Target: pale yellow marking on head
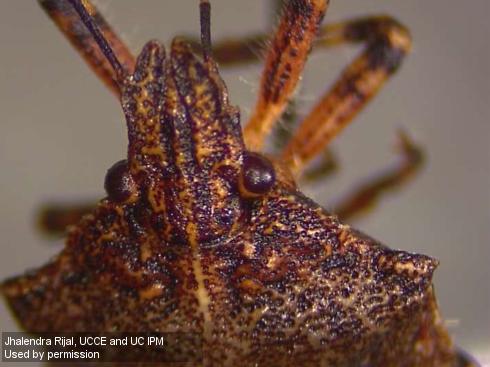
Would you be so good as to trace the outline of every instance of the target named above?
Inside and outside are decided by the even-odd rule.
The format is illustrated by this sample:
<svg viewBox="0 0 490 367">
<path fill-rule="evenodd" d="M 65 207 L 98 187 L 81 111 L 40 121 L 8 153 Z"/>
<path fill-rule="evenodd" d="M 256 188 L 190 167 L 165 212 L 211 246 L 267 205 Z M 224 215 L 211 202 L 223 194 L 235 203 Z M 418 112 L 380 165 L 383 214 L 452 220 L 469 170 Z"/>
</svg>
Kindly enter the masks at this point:
<svg viewBox="0 0 490 367">
<path fill-rule="evenodd" d="M 150 286 L 140 290 L 139 293 L 140 298 L 143 299 L 150 300 L 154 298 L 158 297 L 162 295 L 164 290 L 164 285 L 157 283 L 150 285 Z"/>
</svg>

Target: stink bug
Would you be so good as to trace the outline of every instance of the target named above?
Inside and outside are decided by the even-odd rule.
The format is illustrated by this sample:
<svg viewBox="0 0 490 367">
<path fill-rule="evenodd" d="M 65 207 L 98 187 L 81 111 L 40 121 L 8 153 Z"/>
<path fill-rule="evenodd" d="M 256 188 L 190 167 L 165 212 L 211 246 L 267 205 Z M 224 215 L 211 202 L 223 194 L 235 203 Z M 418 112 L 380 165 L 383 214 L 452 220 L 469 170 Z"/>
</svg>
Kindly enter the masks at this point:
<svg viewBox="0 0 490 367">
<path fill-rule="evenodd" d="M 5 281 L 1 289 L 22 326 L 29 331 L 189 331 L 203 333 L 204 365 L 305 365 L 318 366 L 367 365 L 457 366 L 457 356 L 439 316 L 432 288 L 432 275 L 438 262 L 427 256 L 392 250 L 347 225 L 303 195 L 295 184 L 305 167 L 377 92 L 379 87 L 396 71 L 411 46 L 407 29 L 389 17 L 368 18 L 323 28 L 319 27 L 329 3 L 324 0 L 294 0 L 287 3 L 267 55 L 257 107 L 242 132 L 239 111 L 229 100 L 227 90 L 218 72 L 217 61 L 228 61 L 236 55 L 250 57 L 246 49 L 233 42 L 211 47 L 209 2 L 201 1 L 201 43 L 175 39 L 168 54 L 159 42 L 148 42 L 136 60 L 89 1 L 42 0 L 43 7 L 120 100 L 127 122 L 129 143 L 127 159 L 117 163 L 108 171 L 105 182 L 107 197 L 71 228 L 64 250 L 52 262 L 32 273 Z M 294 136 L 277 158 L 260 154 L 265 138 L 288 104 L 316 35 L 321 32 L 325 42 L 364 41 L 368 45 L 303 122 Z M 403 135 L 402 142 L 407 159 L 392 177 L 394 182 L 411 174 L 421 161 L 418 149 Z M 380 188 L 376 184 L 338 211 L 346 217 Z M 202 61 L 192 50 L 202 51 Z"/>
</svg>

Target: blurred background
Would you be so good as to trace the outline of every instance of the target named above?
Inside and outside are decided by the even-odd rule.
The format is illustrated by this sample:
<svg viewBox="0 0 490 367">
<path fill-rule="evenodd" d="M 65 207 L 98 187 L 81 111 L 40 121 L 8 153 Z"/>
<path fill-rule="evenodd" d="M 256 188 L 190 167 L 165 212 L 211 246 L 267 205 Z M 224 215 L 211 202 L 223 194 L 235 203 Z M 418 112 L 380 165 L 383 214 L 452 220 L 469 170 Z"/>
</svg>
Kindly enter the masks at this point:
<svg viewBox="0 0 490 367">
<path fill-rule="evenodd" d="M 413 52 L 396 75 L 361 115 L 331 145 L 341 165 L 338 172 L 325 181 L 304 186 L 304 191 L 327 208 L 351 191 L 355 185 L 396 162 L 396 130 L 402 126 L 426 151 L 427 163 L 421 173 L 406 186 L 384 198 L 376 210 L 351 224 L 392 247 L 424 253 L 441 260 L 435 276 L 436 290 L 442 313 L 457 344 L 490 365 L 490 168 L 490 94 L 489 1 L 423 0 L 332 0 L 325 22 L 341 20 L 363 15 L 386 14 L 394 16 L 410 28 L 414 41 Z M 35 230 L 35 210 L 46 201 L 71 201 L 104 197 L 103 182 L 106 170 L 125 155 L 126 137 L 123 115 L 118 102 L 92 74 L 34 1 L 1 1 L 0 6 L 0 109 L 2 116 L 0 127 L 0 232 L 2 236 L 2 251 L 0 257 L 0 279 L 11 276 L 42 264 L 59 251 L 63 241 L 45 238 Z M 167 43 L 177 34 L 199 34 L 198 1 L 156 0 L 100 0 L 95 3 L 136 53 L 148 39 L 157 38 Z M 275 19 L 272 1 L 212 0 L 212 36 L 215 41 L 224 36 L 243 36 L 261 30 L 268 31 Z M 308 62 L 298 98 L 298 113 L 303 115 L 359 49 L 350 45 L 314 53 Z M 241 107 L 242 121 L 246 121 L 255 102 L 261 68 L 260 64 L 224 69 L 222 74 L 229 88 L 231 102 Z M 15 331 L 18 327 L 0 302 L 0 331 Z"/>
</svg>

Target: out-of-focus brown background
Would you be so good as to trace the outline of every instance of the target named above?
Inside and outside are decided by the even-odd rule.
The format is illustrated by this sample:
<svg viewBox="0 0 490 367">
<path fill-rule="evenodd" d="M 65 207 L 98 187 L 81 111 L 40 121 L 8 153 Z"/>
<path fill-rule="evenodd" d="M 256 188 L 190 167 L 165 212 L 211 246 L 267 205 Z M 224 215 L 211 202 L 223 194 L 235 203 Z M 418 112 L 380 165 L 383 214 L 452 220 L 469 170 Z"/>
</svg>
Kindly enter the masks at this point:
<svg viewBox="0 0 490 367">
<path fill-rule="evenodd" d="M 483 0 L 464 2 L 453 0 L 333 0 L 325 21 L 334 21 L 361 15 L 385 13 L 396 17 L 411 28 L 415 49 L 399 72 L 374 101 L 332 145 L 343 166 L 339 173 L 323 183 L 304 187 L 307 193 L 327 208 L 357 183 L 393 163 L 396 128 L 403 127 L 425 148 L 429 161 L 420 176 L 402 190 L 385 198 L 374 213 L 354 223 L 357 227 L 393 247 L 426 253 L 439 259 L 441 263 L 435 278 L 436 291 L 443 314 L 457 343 L 490 364 L 490 325 L 490 147 L 490 76 L 489 72 L 490 2 Z M 34 1 L 0 1 L 0 170 L 0 231 L 2 238 L 0 261 L 0 279 L 43 264 L 60 249 L 61 241 L 53 242 L 39 235 L 34 228 L 34 210 L 48 200 L 72 200 L 103 197 L 103 181 L 106 169 L 125 155 L 126 143 L 123 115 L 117 101 L 90 72 Z M 176 34 L 198 34 L 198 1 L 126 0 L 100 1 L 96 3 L 136 53 L 149 38 L 157 38 L 167 43 Z M 270 29 L 271 3 L 267 1 L 212 0 L 212 33 L 215 40 L 224 35 L 246 35 L 253 31 Z M 299 97 L 300 112 L 304 113 L 357 50 L 354 46 L 316 52 L 308 62 Z M 254 104 L 261 67 L 257 65 L 223 70 L 233 103 L 240 106 L 244 122 Z M 0 330 L 16 331 L 16 325 L 1 302 Z"/>
</svg>

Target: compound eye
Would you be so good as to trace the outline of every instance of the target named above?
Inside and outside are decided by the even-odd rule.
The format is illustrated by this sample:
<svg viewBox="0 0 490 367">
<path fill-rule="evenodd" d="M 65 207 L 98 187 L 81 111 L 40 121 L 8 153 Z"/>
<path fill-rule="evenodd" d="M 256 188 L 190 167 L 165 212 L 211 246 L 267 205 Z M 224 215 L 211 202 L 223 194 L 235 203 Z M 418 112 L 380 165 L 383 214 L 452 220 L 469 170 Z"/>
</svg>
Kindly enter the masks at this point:
<svg viewBox="0 0 490 367">
<path fill-rule="evenodd" d="M 114 164 L 107 172 L 105 178 L 104 187 L 110 200 L 119 203 L 128 202 L 137 197 L 137 187 L 129 171 L 129 168 L 127 160 L 121 160 Z"/>
<path fill-rule="evenodd" d="M 242 172 L 240 176 L 239 183 L 240 192 L 246 197 L 257 197 L 265 194 L 274 186 L 276 176 L 274 168 L 271 162 L 263 156 L 259 154 L 251 152 L 245 152 L 243 156 Z"/>
</svg>

